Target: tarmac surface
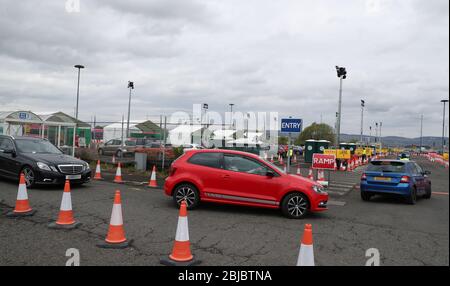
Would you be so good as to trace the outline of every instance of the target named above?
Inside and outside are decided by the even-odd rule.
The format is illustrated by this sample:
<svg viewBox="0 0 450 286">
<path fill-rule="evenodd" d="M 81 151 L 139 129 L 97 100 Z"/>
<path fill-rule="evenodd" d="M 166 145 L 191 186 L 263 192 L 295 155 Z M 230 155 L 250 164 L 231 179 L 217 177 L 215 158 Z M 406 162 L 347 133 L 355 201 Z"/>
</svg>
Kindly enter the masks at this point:
<svg viewBox="0 0 450 286">
<path fill-rule="evenodd" d="M 327 212 L 312 214 L 301 220 L 293 220 L 283 217 L 279 210 L 274 210 L 203 203 L 198 209 L 189 212 L 189 224 L 190 240 L 193 254 L 202 261 L 202 265 L 296 265 L 300 241 L 305 223 L 312 223 L 316 265 L 365 265 L 367 248 L 378 248 L 382 265 L 449 265 L 449 170 L 418 157 L 418 162 L 427 170 L 432 171 L 433 194 L 430 200 L 419 199 L 416 205 L 408 205 L 396 198 L 376 197 L 369 202 L 362 202 L 358 188 L 352 187 L 358 184 L 362 168 L 347 174 L 340 173 L 332 174 L 332 186 L 342 186 L 342 194 L 330 192 L 330 206 Z M 31 207 L 38 212 L 32 217 L 11 219 L 4 215 L 14 208 L 17 192 L 17 182 L 0 179 L 0 265 L 65 265 L 69 257 L 65 256 L 67 249 L 75 248 L 80 251 L 80 265 L 160 265 L 159 260 L 171 252 L 177 226 L 178 212 L 170 197 L 165 196 L 161 189 L 151 189 L 139 184 L 118 185 L 107 181 L 94 181 L 84 186 L 72 188 L 72 201 L 75 219 L 83 224 L 76 230 L 51 230 L 46 226 L 57 218 L 60 205 L 63 187 L 28 189 Z M 114 192 L 121 189 L 124 224 L 127 238 L 133 240 L 132 246 L 125 249 L 103 249 L 95 246 L 106 237 L 112 207 Z"/>
</svg>

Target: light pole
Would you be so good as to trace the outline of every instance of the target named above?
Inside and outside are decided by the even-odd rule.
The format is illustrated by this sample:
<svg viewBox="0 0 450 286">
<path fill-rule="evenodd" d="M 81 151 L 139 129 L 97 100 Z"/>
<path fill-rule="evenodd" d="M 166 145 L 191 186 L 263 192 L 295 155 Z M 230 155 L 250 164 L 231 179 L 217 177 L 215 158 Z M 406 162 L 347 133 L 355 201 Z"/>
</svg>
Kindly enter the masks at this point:
<svg viewBox="0 0 450 286">
<path fill-rule="evenodd" d="M 231 118 L 230 123 L 230 127 L 232 127 L 233 123 L 233 108 L 234 104 L 232 103 L 229 104 L 230 108 Z"/>
<path fill-rule="evenodd" d="M 375 125 L 375 143 L 378 143 L 378 122 L 376 122 Z"/>
<path fill-rule="evenodd" d="M 419 152 L 422 153 L 423 141 L 423 113 L 421 116 L 420 132 L 420 145 Z"/>
<path fill-rule="evenodd" d="M 200 127 L 201 125 L 201 146 L 205 146 L 203 138 L 204 134 L 203 121 L 204 121 L 203 118 L 203 112 L 205 113 L 205 117 L 206 117 L 206 113 L 209 107 L 210 106 L 206 103 L 203 103 L 202 106 L 201 122 Z M 206 123 L 205 124 L 206 126 Z"/>
<path fill-rule="evenodd" d="M 77 91 L 77 95 L 76 104 L 75 115 L 76 121 L 74 127 L 73 137 L 73 141 L 72 156 L 75 156 L 75 151 L 76 135 L 78 118 L 79 100 L 79 95 L 80 77 L 80 70 L 86 68 L 82 65 L 75 65 L 74 67 L 78 69 L 78 74 Z"/>
<path fill-rule="evenodd" d="M 128 81 L 129 95 L 128 109 L 127 122 L 126 137 L 129 138 L 130 136 L 130 129 L 129 131 L 130 125 L 130 116 L 131 98 L 131 92 L 133 88 L 134 90 L 134 82 Z M 124 144 L 124 142 L 121 143 Z"/>
<path fill-rule="evenodd" d="M 382 127 L 382 122 L 380 122 L 379 125 L 379 137 L 380 151 L 382 148 L 382 137 L 381 133 Z"/>
<path fill-rule="evenodd" d="M 369 126 L 369 136 L 368 143 L 370 147 L 372 132 L 372 126 Z"/>
<path fill-rule="evenodd" d="M 445 111 L 446 103 L 450 100 L 444 99 L 440 101 L 443 103 L 443 118 L 442 135 L 442 154 L 444 153 L 445 139 L 445 113 L 446 109 Z"/>
<path fill-rule="evenodd" d="M 360 137 L 361 147 L 363 143 L 363 116 L 365 104 L 365 101 L 361 99 L 361 122 Z"/>
<path fill-rule="evenodd" d="M 337 146 L 339 146 L 340 140 L 340 135 L 341 119 L 341 115 L 342 95 L 342 89 L 343 79 L 346 79 L 346 75 L 347 73 L 345 67 L 342 67 L 336 66 L 337 76 L 339 77 L 340 81 L 339 96 L 338 111 L 337 130 L 337 143 L 336 141 Z"/>
</svg>

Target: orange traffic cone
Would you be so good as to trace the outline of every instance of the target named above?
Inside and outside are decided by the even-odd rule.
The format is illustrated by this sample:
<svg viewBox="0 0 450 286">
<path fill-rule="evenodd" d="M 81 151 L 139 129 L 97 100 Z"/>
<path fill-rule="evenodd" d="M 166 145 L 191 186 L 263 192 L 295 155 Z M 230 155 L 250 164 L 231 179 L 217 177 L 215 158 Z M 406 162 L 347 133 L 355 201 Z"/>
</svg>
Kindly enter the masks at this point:
<svg viewBox="0 0 450 286">
<path fill-rule="evenodd" d="M 98 160 L 97 163 L 96 170 L 94 178 L 94 180 L 103 180 L 102 176 L 101 175 L 101 171 L 100 160 Z"/>
<path fill-rule="evenodd" d="M 319 169 L 318 172 L 317 178 L 317 182 L 323 186 L 328 186 L 328 181 L 325 180 L 325 176 L 324 171 L 323 169 Z"/>
<path fill-rule="evenodd" d="M 73 216 L 71 197 L 70 184 L 69 180 L 66 180 L 59 214 L 57 221 L 48 225 L 49 228 L 58 229 L 73 229 L 82 224 L 77 222 L 76 222 Z"/>
<path fill-rule="evenodd" d="M 283 170 L 286 174 L 287 172 L 287 168 L 286 164 L 283 163 Z"/>
<path fill-rule="evenodd" d="M 106 239 L 102 243 L 97 245 L 98 247 L 105 248 L 126 248 L 131 244 L 132 240 L 127 240 L 125 236 L 125 230 L 124 232 L 123 222 L 121 202 L 121 198 L 120 191 L 116 190 L 114 198 L 114 202 L 111 217 L 110 223 Z"/>
<path fill-rule="evenodd" d="M 347 171 L 350 172 L 353 170 L 353 165 L 352 160 L 348 160 L 347 163 Z"/>
<path fill-rule="evenodd" d="M 342 161 L 340 161 L 340 171 L 346 171 L 346 167 Z"/>
<path fill-rule="evenodd" d="M 311 168 L 310 167 L 308 175 L 308 179 L 313 180 L 314 180 L 314 178 L 313 169 Z"/>
<path fill-rule="evenodd" d="M 25 179 L 25 177 L 23 173 L 21 173 L 19 182 L 18 191 L 15 207 L 15 208 L 12 212 L 6 213 L 7 217 L 16 217 L 29 216 L 33 215 L 36 211 L 31 209 L 29 202 L 27 193 L 27 189 Z"/>
<path fill-rule="evenodd" d="M 118 166 L 116 172 L 115 178 L 114 179 L 114 183 L 124 184 L 122 183 L 124 183 L 122 179 L 121 170 L 121 164 L 119 161 Z"/>
<path fill-rule="evenodd" d="M 298 164 L 297 168 L 296 173 L 298 176 L 302 176 L 301 173 L 300 167 Z"/>
<path fill-rule="evenodd" d="M 176 233 L 175 241 L 172 252 L 168 257 L 160 260 L 161 264 L 169 266 L 190 266 L 201 263 L 199 260 L 195 260 L 192 254 L 190 249 L 189 232 L 188 226 L 187 207 L 186 202 L 182 201 L 180 206 L 178 222 Z"/>
<path fill-rule="evenodd" d="M 151 177 L 149 183 L 147 187 L 153 187 L 151 188 L 158 187 L 156 179 L 156 166 L 154 165 L 152 170 Z"/>
<path fill-rule="evenodd" d="M 313 246 L 312 229 L 312 225 L 310 224 L 305 224 L 304 232 L 300 247 L 299 254 L 297 262 L 297 266 L 314 266 L 314 257 Z"/>
<path fill-rule="evenodd" d="M 115 164 L 116 163 L 116 159 L 114 154 L 113 153 L 112 160 L 112 164 Z"/>
</svg>

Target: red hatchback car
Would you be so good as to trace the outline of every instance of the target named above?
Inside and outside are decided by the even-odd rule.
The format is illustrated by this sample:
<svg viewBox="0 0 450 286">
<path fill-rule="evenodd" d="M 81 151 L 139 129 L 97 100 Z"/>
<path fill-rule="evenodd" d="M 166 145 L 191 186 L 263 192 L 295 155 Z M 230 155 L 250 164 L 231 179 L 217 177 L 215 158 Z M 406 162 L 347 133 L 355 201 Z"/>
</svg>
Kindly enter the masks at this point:
<svg viewBox="0 0 450 286">
<path fill-rule="evenodd" d="M 185 199 L 189 210 L 194 208 L 201 202 L 211 202 L 258 207 L 275 208 L 280 208 L 285 216 L 292 218 L 302 218 L 309 212 L 323 211 L 327 209 L 328 195 L 320 184 L 306 178 L 285 173 L 269 162 L 263 160 L 256 155 L 244 152 L 227 150 L 210 149 L 210 150 L 189 150 L 172 163 L 169 177 L 165 181 L 164 189 L 166 194 L 172 196 L 177 207 Z"/>
</svg>

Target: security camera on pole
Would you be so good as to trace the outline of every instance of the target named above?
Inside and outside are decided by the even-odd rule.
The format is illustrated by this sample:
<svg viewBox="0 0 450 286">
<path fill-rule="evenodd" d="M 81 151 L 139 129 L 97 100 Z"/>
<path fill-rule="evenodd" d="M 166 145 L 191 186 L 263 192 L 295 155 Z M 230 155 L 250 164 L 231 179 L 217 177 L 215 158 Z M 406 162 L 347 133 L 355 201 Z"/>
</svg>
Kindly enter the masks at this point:
<svg viewBox="0 0 450 286">
<path fill-rule="evenodd" d="M 339 146 L 340 140 L 340 134 L 341 120 L 341 116 L 342 96 L 342 89 L 343 79 L 346 79 L 347 72 L 345 67 L 342 67 L 336 66 L 337 76 L 338 76 L 340 80 L 339 97 L 338 111 L 337 126 L 337 131 L 336 129 L 337 135 L 337 139 L 336 143 L 338 147 Z"/>
<path fill-rule="evenodd" d="M 131 98 L 131 92 L 133 88 L 134 90 L 134 82 L 128 81 L 129 95 L 128 110 L 127 123 L 126 136 L 127 140 L 130 136 L 129 130 L 130 124 L 130 116 Z M 124 144 L 123 140 L 122 143 L 123 144 Z"/>
</svg>

